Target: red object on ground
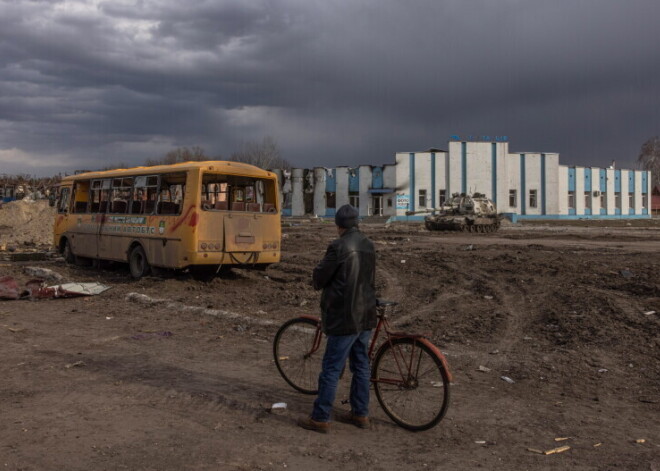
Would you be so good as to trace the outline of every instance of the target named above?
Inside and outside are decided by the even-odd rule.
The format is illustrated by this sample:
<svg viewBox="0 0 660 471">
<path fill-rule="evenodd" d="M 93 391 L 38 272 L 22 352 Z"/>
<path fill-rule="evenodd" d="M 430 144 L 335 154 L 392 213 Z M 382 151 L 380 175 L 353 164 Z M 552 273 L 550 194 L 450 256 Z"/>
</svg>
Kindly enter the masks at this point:
<svg viewBox="0 0 660 471">
<path fill-rule="evenodd" d="M 5 276 L 0 279 L 0 299 L 19 299 L 21 291 L 17 283 L 13 277 L 9 276 Z"/>
</svg>

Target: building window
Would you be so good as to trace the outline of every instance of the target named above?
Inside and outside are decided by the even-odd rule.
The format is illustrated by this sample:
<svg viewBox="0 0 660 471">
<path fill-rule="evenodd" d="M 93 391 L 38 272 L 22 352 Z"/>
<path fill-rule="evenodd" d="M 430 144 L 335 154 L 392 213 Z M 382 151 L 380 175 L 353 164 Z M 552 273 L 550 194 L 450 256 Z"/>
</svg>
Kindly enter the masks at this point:
<svg viewBox="0 0 660 471">
<path fill-rule="evenodd" d="M 576 204 L 575 199 L 575 191 L 569 191 L 568 196 L 568 208 L 571 209 L 575 209 Z"/>
<path fill-rule="evenodd" d="M 621 193 L 619 192 L 615 192 L 615 208 L 617 209 L 621 209 Z"/>
<path fill-rule="evenodd" d="M 629 193 L 629 208 L 634 208 L 634 193 L 630 192 L 632 193 Z"/>
<path fill-rule="evenodd" d="M 601 191 L 600 198 L 600 207 L 602 208 L 606 208 L 606 193 L 602 192 Z"/>
<path fill-rule="evenodd" d="M 427 204 L 427 190 L 425 189 L 420 189 L 418 193 L 418 207 L 422 208 L 426 208 Z"/>
<path fill-rule="evenodd" d="M 585 209 L 591 209 L 591 192 L 585 190 L 584 195 Z"/>
<path fill-rule="evenodd" d="M 642 209 L 647 209 L 648 207 L 648 194 L 643 194 L 642 197 Z"/>
<path fill-rule="evenodd" d="M 445 204 L 446 200 L 446 190 L 444 189 L 440 189 L 442 190 L 439 190 L 439 201 L 438 205 L 441 206 L 442 206 Z"/>
<path fill-rule="evenodd" d="M 537 208 L 537 200 L 538 202 L 537 194 L 537 190 L 535 189 L 531 189 L 529 195 L 529 207 L 532 208 Z"/>
<path fill-rule="evenodd" d="M 393 205 L 393 200 L 391 197 L 387 199 L 387 204 L 390 209 Z"/>
<path fill-rule="evenodd" d="M 359 193 L 357 192 L 349 192 L 349 204 L 355 208 L 359 208 Z"/>
<path fill-rule="evenodd" d="M 329 208 L 335 208 L 336 206 L 336 193 L 332 192 L 326 192 L 326 207 Z"/>
<path fill-rule="evenodd" d="M 517 190 L 509 190 L 509 206 L 512 207 L 517 207 Z"/>
</svg>

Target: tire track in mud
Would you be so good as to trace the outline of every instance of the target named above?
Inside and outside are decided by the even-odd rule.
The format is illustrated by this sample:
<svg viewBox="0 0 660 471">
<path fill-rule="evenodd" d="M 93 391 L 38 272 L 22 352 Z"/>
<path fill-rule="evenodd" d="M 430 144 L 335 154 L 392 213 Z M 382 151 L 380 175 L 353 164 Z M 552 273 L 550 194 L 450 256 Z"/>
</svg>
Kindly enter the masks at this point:
<svg viewBox="0 0 660 471">
<path fill-rule="evenodd" d="M 405 291 L 398 277 L 393 270 L 387 267 L 385 263 L 377 264 L 376 276 L 385 280 L 386 288 L 381 294 L 381 298 L 397 302 L 401 302 L 405 296 Z"/>
<path fill-rule="evenodd" d="M 457 281 L 454 285 L 442 287 L 433 301 L 428 304 L 418 305 L 412 308 L 408 307 L 404 315 L 394 320 L 391 324 L 402 327 L 406 327 L 432 314 L 450 315 L 448 307 L 476 294 L 466 288 L 458 289 L 457 287 L 465 285 L 467 281 L 481 285 L 483 292 L 492 294 L 493 302 L 497 302 L 497 310 L 502 312 L 504 316 L 504 323 L 501 328 L 496 327 L 489 334 L 493 339 L 494 348 L 507 353 L 512 351 L 517 343 L 523 340 L 525 328 L 532 321 L 528 317 L 528 313 L 532 312 L 531 302 L 528 298 L 528 289 L 521 285 L 521 281 L 509 281 L 500 276 L 473 266 L 468 267 L 460 264 L 452 264 L 451 268 Z M 388 281 L 388 286 L 394 286 L 394 291 L 400 296 L 399 300 L 404 300 L 406 290 L 405 279 L 402 283 L 398 277 L 385 267 L 382 271 Z"/>
<path fill-rule="evenodd" d="M 156 361 L 151 357 L 143 355 L 126 355 L 108 357 L 86 358 L 84 368 L 79 371 L 84 374 L 76 379 L 88 384 L 79 384 L 75 389 L 62 393 L 45 392 L 48 401 L 59 405 L 60 410 L 75 409 L 82 404 L 94 408 L 98 407 L 107 412 L 118 411 L 133 407 L 158 408 L 190 420 L 196 420 L 190 414 L 191 409 L 204 418 L 207 413 L 217 414 L 230 410 L 245 414 L 253 418 L 271 416 L 276 420 L 288 422 L 286 417 L 268 413 L 268 406 L 274 402 L 276 394 L 278 401 L 282 399 L 295 404 L 296 393 L 289 391 L 276 391 L 270 381 L 265 385 L 262 376 L 252 374 L 251 378 L 258 378 L 257 382 L 218 373 L 211 374 Z M 117 388 L 108 395 L 99 395 L 93 391 L 98 386 L 105 390 L 109 381 Z M 49 357 L 59 357 L 66 361 L 77 357 L 65 353 L 49 351 Z M 218 370 L 234 370 L 238 374 L 242 374 L 230 360 L 224 369 L 220 364 Z"/>
</svg>

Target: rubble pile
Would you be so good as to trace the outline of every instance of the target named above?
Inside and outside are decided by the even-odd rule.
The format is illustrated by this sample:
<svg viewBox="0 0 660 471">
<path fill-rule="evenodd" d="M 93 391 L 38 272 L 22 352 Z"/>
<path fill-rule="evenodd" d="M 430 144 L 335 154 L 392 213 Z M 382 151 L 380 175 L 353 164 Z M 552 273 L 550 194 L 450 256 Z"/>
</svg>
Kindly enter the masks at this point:
<svg viewBox="0 0 660 471">
<path fill-rule="evenodd" d="M 0 210 L 0 250 L 15 250 L 27 247 L 43 247 L 52 245 L 53 222 L 56 212 L 55 208 L 50 207 L 47 200 L 37 200 L 25 199 L 3 204 Z"/>
</svg>

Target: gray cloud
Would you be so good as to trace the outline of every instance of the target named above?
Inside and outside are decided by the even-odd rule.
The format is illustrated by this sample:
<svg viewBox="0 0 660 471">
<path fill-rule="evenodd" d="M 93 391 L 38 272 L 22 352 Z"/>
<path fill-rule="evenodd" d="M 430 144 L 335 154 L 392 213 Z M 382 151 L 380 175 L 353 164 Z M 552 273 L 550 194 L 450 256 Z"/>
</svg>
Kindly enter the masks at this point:
<svg viewBox="0 0 660 471">
<path fill-rule="evenodd" d="M 277 140 L 285 156 L 298 166 L 391 162 L 396 151 L 444 147 L 450 134 L 509 135 L 512 150 L 560 152 L 562 163 L 583 165 L 632 164 L 644 139 L 660 133 L 660 29 L 656 26 L 660 5 L 656 0 L 598 0 L 545 2 L 529 0 L 384 2 L 257 1 L 251 2 L 208 1 L 184 3 L 171 0 L 111 1 L 0 1 L 0 158 L 6 171 L 46 172 L 105 166 L 113 161 L 139 164 L 176 146 L 201 145 L 211 155 L 228 155 L 244 141 L 270 135 Z"/>
</svg>

